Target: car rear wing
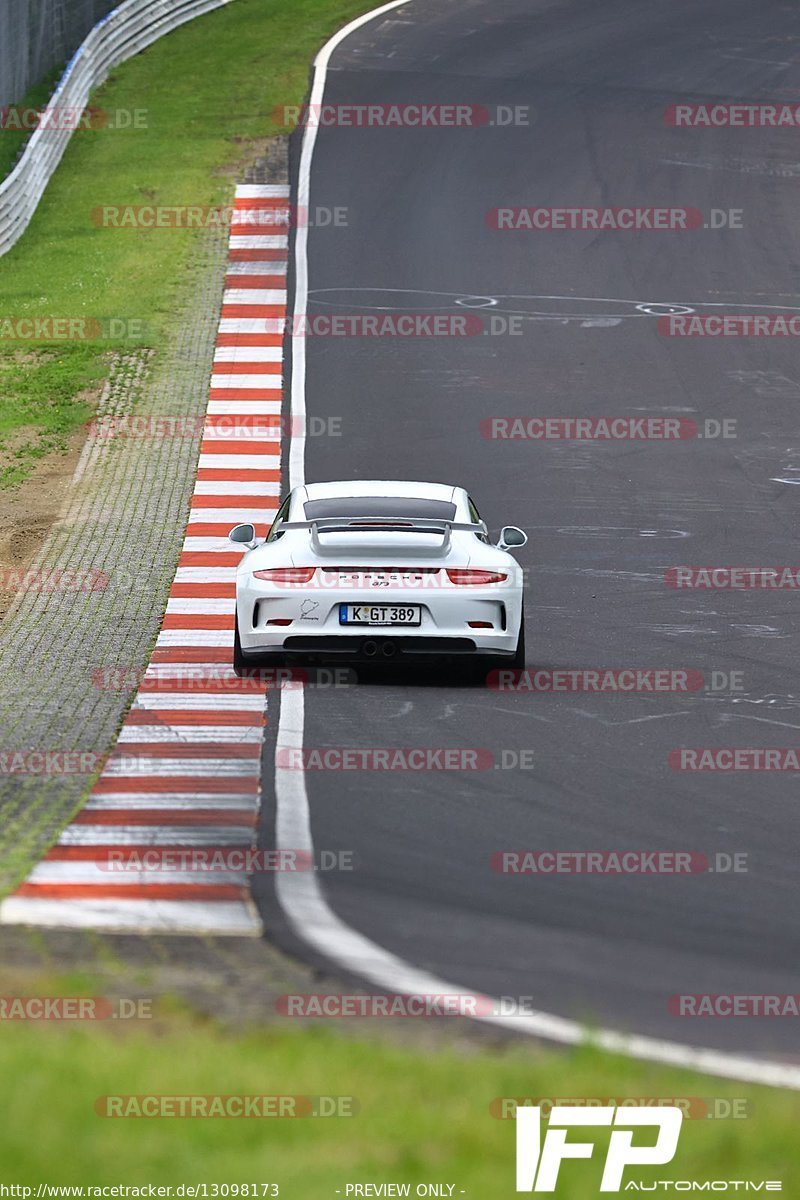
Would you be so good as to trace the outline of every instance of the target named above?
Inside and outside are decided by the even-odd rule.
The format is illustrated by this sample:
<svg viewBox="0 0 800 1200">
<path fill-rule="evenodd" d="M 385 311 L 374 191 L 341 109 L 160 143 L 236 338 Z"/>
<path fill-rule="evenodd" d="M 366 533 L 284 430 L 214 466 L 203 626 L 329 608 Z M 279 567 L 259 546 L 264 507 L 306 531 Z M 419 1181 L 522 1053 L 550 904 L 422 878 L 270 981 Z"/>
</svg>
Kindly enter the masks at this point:
<svg viewBox="0 0 800 1200">
<path fill-rule="evenodd" d="M 281 526 L 281 530 L 310 529 L 312 547 L 316 554 L 324 555 L 341 552 L 342 546 L 341 540 L 334 546 L 326 545 L 320 540 L 321 535 L 343 533 L 353 536 L 353 542 L 357 542 L 360 535 L 381 533 L 402 534 L 421 534 L 440 535 L 440 539 L 422 552 L 440 554 L 449 548 L 452 530 L 485 534 L 485 527 L 481 524 L 429 518 L 404 518 L 376 515 L 372 516 L 318 518 L 310 521 L 285 522 Z M 391 542 L 387 542 L 387 548 L 396 547 L 399 542 L 393 537 Z"/>
</svg>

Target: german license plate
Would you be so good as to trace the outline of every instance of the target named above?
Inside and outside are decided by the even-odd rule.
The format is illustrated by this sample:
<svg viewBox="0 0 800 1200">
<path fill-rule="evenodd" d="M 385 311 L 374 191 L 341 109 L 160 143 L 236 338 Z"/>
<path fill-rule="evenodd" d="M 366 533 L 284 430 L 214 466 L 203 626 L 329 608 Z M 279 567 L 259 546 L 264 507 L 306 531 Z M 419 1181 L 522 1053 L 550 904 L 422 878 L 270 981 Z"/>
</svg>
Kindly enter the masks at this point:
<svg viewBox="0 0 800 1200">
<path fill-rule="evenodd" d="M 421 625 L 421 606 L 367 605 L 340 604 L 339 609 L 339 618 L 340 624 L 353 624 L 373 626 L 408 625 Z"/>
</svg>

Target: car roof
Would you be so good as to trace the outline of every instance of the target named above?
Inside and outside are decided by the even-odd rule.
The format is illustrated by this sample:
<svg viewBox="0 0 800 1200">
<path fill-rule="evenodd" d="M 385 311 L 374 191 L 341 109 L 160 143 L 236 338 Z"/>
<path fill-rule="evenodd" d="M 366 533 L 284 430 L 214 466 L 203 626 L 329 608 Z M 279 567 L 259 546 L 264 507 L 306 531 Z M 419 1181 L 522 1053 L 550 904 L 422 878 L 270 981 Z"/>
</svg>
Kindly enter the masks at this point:
<svg viewBox="0 0 800 1200">
<path fill-rule="evenodd" d="M 453 485 L 412 481 L 362 480 L 348 480 L 309 484 L 305 485 L 306 499 L 313 500 L 342 497 L 373 496 L 411 497 L 415 498 L 453 501 L 457 490 Z"/>
</svg>

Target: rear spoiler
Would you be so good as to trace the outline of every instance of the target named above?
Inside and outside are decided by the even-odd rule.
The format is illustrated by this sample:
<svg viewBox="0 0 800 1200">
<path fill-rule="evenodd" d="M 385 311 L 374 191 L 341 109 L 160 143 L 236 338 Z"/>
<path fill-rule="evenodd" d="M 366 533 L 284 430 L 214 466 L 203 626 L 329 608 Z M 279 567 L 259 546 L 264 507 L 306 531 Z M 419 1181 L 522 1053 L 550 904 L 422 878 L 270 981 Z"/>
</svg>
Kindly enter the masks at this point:
<svg viewBox="0 0 800 1200">
<path fill-rule="evenodd" d="M 319 554 L 330 553 L 333 548 L 320 543 L 320 534 L 347 533 L 356 536 L 365 533 L 404 533 L 441 535 L 441 540 L 430 548 L 432 552 L 441 553 L 449 547 L 452 530 L 485 534 L 485 527 L 481 524 L 449 521 L 442 519 L 414 518 L 403 518 L 376 515 L 345 518 L 331 517 L 299 522 L 287 522 L 282 525 L 283 530 L 309 529 L 311 533 L 312 548 Z"/>
</svg>

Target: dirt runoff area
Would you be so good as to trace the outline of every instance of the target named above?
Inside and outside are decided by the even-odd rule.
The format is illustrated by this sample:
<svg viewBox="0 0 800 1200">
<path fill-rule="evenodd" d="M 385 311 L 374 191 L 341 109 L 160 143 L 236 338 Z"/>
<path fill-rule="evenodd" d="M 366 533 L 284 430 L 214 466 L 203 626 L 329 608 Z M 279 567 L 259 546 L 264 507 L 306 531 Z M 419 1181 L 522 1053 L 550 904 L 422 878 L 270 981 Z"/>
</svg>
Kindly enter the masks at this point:
<svg viewBox="0 0 800 1200">
<path fill-rule="evenodd" d="M 49 531 L 58 518 L 69 489 L 88 431 L 87 426 L 77 431 L 69 438 L 66 451 L 50 453 L 41 459 L 23 482 L 0 490 L 0 621 L 5 616 L 24 582 L 24 574 L 42 547 Z"/>
</svg>

